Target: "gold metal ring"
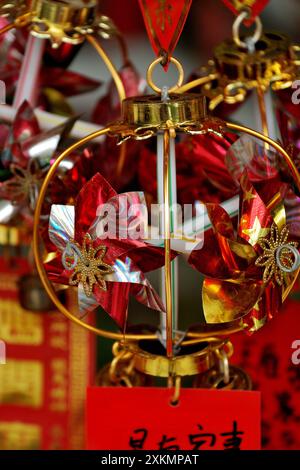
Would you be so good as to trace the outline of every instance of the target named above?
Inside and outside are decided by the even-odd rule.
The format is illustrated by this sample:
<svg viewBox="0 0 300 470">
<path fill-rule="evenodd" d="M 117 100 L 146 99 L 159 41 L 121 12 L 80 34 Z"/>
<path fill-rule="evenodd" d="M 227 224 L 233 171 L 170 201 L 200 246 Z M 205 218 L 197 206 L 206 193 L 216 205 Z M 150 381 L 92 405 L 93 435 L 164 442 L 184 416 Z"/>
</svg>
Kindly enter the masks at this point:
<svg viewBox="0 0 300 470">
<path fill-rule="evenodd" d="M 152 77 L 153 73 L 154 70 L 157 65 L 162 63 L 163 57 L 158 57 L 160 58 L 155 59 L 148 67 L 146 76 L 148 85 L 157 93 L 161 93 L 162 89 L 157 86 L 154 82 Z M 177 68 L 179 76 L 176 85 L 168 89 L 169 94 L 170 93 L 177 91 L 176 90 L 182 86 L 184 79 L 184 72 L 183 68 L 181 64 L 178 60 L 171 56 L 170 61 L 170 62 L 174 64 Z"/>
<path fill-rule="evenodd" d="M 247 42 L 241 40 L 240 37 L 240 27 L 243 21 L 249 17 L 249 12 L 247 11 L 242 11 L 236 18 L 233 24 L 232 29 L 233 39 L 237 46 L 243 48 L 248 49 L 249 44 L 247 44 Z M 254 33 L 249 39 L 253 45 L 259 40 L 262 34 L 262 25 L 261 21 L 259 17 L 256 17 L 255 20 L 256 29 L 255 29 Z"/>
</svg>

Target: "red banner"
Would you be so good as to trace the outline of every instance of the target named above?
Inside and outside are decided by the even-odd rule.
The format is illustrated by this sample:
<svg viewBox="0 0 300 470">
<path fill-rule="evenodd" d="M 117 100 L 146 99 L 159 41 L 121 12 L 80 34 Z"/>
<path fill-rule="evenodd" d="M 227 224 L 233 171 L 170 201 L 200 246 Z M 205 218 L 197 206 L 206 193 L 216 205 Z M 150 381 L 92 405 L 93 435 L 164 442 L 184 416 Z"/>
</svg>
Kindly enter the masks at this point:
<svg viewBox="0 0 300 470">
<path fill-rule="evenodd" d="M 142 450 L 211 450 L 234 449 L 260 449 L 260 393 L 245 391 L 225 391 L 182 388 L 179 404 L 175 406 L 170 405 L 171 390 L 165 388 L 139 387 L 135 388 L 109 387 L 89 387 L 87 395 L 87 448 L 101 450 Z"/>
<path fill-rule="evenodd" d="M 19 289 L 18 284 L 22 274 L 28 273 L 29 267 L 26 261 L 19 256 L 14 259 L 1 259 L 0 286 L 0 339 L 6 346 L 6 362 L 0 365 L 0 450 L 58 449 L 84 449 L 84 405 L 86 386 L 90 383 L 94 359 L 93 340 L 88 332 L 69 321 L 57 312 L 31 312 L 22 308 L 19 301 Z M 15 250 L 22 250 L 18 246 Z"/>
<path fill-rule="evenodd" d="M 252 24 L 255 19 L 255 17 L 259 15 L 263 10 L 266 6 L 268 4 L 269 0 L 222 0 L 225 5 L 235 14 L 238 15 L 241 11 L 241 10 L 246 8 L 250 10 L 251 11 L 251 15 L 250 19 L 245 20 L 245 24 L 248 25 L 248 26 Z"/>
<path fill-rule="evenodd" d="M 147 31 L 150 41 L 156 55 L 162 55 L 167 54 L 167 58 L 171 56 L 177 44 L 186 20 L 192 1 L 193 0 L 176 0 L 176 2 L 169 0 L 139 0 Z"/>
</svg>

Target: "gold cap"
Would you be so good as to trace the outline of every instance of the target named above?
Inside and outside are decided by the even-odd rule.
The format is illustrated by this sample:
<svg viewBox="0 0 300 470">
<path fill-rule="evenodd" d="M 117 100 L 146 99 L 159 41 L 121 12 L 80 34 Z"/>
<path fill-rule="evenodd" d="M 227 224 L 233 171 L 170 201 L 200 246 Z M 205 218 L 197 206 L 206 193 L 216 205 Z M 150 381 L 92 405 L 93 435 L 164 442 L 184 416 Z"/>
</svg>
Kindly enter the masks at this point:
<svg viewBox="0 0 300 470">
<path fill-rule="evenodd" d="M 174 125 L 191 124 L 198 123 L 207 118 L 206 100 L 205 97 L 199 94 L 171 94 L 167 100 L 162 101 L 160 95 L 152 95 L 130 98 L 125 99 L 122 104 L 122 121 L 129 126 L 138 127 L 147 127 L 149 126 L 162 128 L 167 128 L 170 121 Z"/>
<path fill-rule="evenodd" d="M 221 78 L 221 82 L 232 82 L 237 81 L 244 84 L 248 83 L 250 88 L 258 82 L 262 85 L 268 86 L 272 82 L 289 79 L 293 81 L 296 71 L 296 67 L 292 64 L 295 57 L 290 39 L 286 36 L 280 33 L 270 32 L 265 32 L 256 43 L 254 52 L 250 54 L 247 49 L 237 46 L 233 39 L 228 40 L 223 42 L 216 47 L 214 53 L 214 61 Z"/>
<path fill-rule="evenodd" d="M 84 36 L 81 32 L 81 28 L 86 29 L 90 26 L 92 27 L 97 16 L 97 0 L 87 0 L 89 1 L 77 0 L 73 1 L 67 0 L 62 1 L 56 0 L 31 0 L 30 8 L 33 13 L 33 22 L 31 32 L 34 36 L 49 38 L 53 41 L 53 43 L 58 45 L 62 42 L 68 42 L 74 44 L 78 44 L 84 40 Z"/>
</svg>

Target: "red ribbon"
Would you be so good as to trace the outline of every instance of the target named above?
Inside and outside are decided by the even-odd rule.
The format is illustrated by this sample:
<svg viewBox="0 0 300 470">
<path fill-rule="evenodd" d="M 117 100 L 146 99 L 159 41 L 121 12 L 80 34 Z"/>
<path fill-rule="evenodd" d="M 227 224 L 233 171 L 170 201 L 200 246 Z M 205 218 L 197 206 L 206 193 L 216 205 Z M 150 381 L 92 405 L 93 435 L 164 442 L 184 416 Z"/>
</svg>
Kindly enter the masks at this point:
<svg viewBox="0 0 300 470">
<path fill-rule="evenodd" d="M 249 9 L 252 15 L 244 21 L 245 25 L 249 26 L 254 22 L 256 17 L 260 14 L 270 0 L 222 0 L 223 2 L 233 13 L 237 15 L 244 9 Z"/>
<path fill-rule="evenodd" d="M 176 0 L 176 2 L 169 0 L 139 0 L 147 31 L 152 47 L 156 55 L 160 55 L 165 56 L 166 62 L 164 65 L 166 70 L 170 58 L 177 44 L 187 17 L 192 1 L 193 0 Z"/>
</svg>

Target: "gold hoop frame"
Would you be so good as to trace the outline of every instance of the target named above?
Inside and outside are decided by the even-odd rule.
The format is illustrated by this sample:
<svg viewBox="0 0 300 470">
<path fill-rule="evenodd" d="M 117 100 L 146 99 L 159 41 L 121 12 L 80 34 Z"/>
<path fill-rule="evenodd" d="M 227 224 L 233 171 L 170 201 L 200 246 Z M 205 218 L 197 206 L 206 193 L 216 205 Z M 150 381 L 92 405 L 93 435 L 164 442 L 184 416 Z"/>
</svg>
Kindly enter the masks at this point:
<svg viewBox="0 0 300 470">
<path fill-rule="evenodd" d="M 60 163 L 74 151 L 78 149 L 85 144 L 98 137 L 109 134 L 111 129 L 110 127 L 106 127 L 89 135 L 72 145 L 63 152 L 60 155 L 53 164 L 47 174 L 41 188 L 37 202 L 34 218 L 33 239 L 33 250 L 37 269 L 44 287 L 51 300 L 60 312 L 71 321 L 95 334 L 112 340 L 127 341 L 150 340 L 158 339 L 155 334 L 125 334 L 107 331 L 93 326 L 86 323 L 74 315 L 60 302 L 52 285 L 47 276 L 40 251 L 39 238 L 39 223 L 43 203 L 47 189 Z M 300 175 L 293 161 L 289 155 L 279 144 L 268 137 L 252 129 L 236 124 L 227 122 L 223 124 L 229 129 L 234 131 L 243 132 L 258 139 L 274 148 L 285 160 L 298 189 L 300 192 Z M 243 324 L 239 321 L 231 325 L 229 329 L 219 329 L 202 331 L 188 331 L 186 337 L 192 339 L 187 341 L 189 344 L 197 342 L 208 336 L 212 335 L 216 337 L 227 335 L 243 330 Z"/>
</svg>

